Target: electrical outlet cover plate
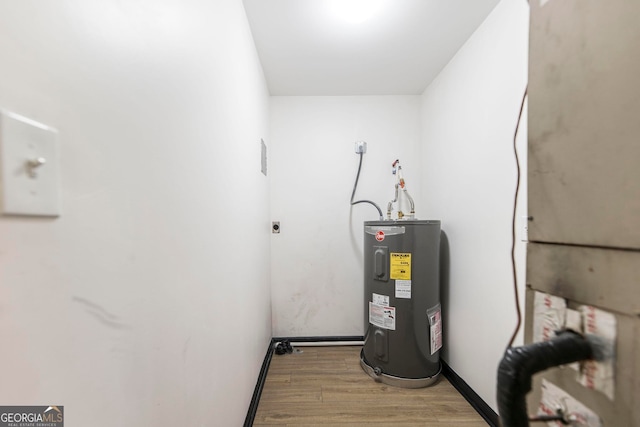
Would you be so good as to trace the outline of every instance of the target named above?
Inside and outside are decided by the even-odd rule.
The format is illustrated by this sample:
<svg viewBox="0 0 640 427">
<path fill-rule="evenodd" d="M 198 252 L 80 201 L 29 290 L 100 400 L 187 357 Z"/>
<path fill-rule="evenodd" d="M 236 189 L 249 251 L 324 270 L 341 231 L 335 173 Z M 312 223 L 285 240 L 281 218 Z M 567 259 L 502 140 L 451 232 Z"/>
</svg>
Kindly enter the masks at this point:
<svg viewBox="0 0 640 427">
<path fill-rule="evenodd" d="M 60 212 L 58 196 L 58 173 L 57 130 L 32 120 L 13 113 L 2 111 L 0 115 L 0 145 L 2 201 L 2 214 L 14 215 L 59 216 Z M 41 158 L 42 164 L 33 168 L 28 167 L 29 162 Z"/>
</svg>

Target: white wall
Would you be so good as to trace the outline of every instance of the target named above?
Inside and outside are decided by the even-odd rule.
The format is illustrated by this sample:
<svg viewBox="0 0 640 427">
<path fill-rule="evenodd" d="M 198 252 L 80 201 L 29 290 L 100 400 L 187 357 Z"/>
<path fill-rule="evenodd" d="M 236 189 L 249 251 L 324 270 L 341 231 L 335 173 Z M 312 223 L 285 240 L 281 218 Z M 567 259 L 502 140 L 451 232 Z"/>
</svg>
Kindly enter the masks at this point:
<svg viewBox="0 0 640 427">
<path fill-rule="evenodd" d="M 359 335 L 364 334 L 363 265 L 363 220 L 378 220 L 378 213 L 372 205 L 362 204 L 351 207 L 349 203 L 360 157 L 354 151 L 354 142 L 361 139 L 368 143 L 355 199 L 372 199 L 386 212 L 386 203 L 393 198 L 394 177 L 391 173 L 393 160 L 400 158 L 409 191 L 416 195 L 420 193 L 418 146 L 420 139 L 420 96 L 311 97 L 272 97 L 270 106 L 271 118 L 271 142 L 269 164 L 272 185 L 271 194 L 272 219 L 281 222 L 281 233 L 272 235 L 272 280 L 273 326 L 275 336 L 336 336 Z M 418 203 L 417 214 L 423 213 Z"/>
<path fill-rule="evenodd" d="M 503 0 L 437 78 L 423 94 L 422 111 L 423 134 L 422 147 L 423 182 L 419 201 L 428 208 L 429 217 L 441 219 L 450 243 L 450 285 L 443 295 L 445 338 L 443 358 L 481 397 L 495 409 L 496 368 L 516 324 L 510 257 L 511 233 L 511 216 L 516 178 L 516 169 L 513 151 L 513 137 L 521 100 L 527 81 L 528 7 L 525 1 Z M 518 142 L 523 178 L 526 178 L 526 110 L 519 134 Z M 518 235 L 517 248 L 520 291 L 524 291 L 525 246 Z M 526 180 L 522 180 L 518 216 L 526 214 Z"/>
<path fill-rule="evenodd" d="M 271 334 L 268 179 L 260 173 L 260 137 L 268 138 L 268 94 L 240 0 L 137 1 L 133 2 L 62 0 L 54 2 L 0 0 L 0 106 L 59 129 L 62 213 L 58 219 L 0 217 L 0 402 L 4 404 L 65 404 L 68 425 L 114 426 L 242 425 Z"/>
</svg>

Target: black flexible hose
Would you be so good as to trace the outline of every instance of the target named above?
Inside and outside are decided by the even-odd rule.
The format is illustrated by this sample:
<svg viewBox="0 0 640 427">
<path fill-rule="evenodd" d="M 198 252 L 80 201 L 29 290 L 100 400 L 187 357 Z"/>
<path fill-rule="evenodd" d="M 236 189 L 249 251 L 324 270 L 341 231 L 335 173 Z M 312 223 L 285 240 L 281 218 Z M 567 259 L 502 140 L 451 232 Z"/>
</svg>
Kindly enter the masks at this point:
<svg viewBox="0 0 640 427">
<path fill-rule="evenodd" d="M 591 342 L 581 335 L 571 331 L 564 331 L 548 341 L 517 347 L 510 347 L 506 351 L 498 369 L 497 386 L 497 401 L 502 427 L 529 427 L 529 422 L 526 403 L 526 395 L 532 388 L 532 375 L 552 367 L 584 360 L 593 359 L 595 351 Z"/>
<path fill-rule="evenodd" d="M 361 169 L 363 158 L 363 153 L 361 152 L 359 153 L 360 157 L 359 164 L 357 174 L 352 193 L 350 203 L 351 205 L 355 205 L 361 203 L 368 203 L 372 205 L 377 209 L 379 214 L 380 220 L 384 219 L 381 209 L 375 202 L 368 200 L 362 200 L 354 201 L 354 199 Z"/>
</svg>

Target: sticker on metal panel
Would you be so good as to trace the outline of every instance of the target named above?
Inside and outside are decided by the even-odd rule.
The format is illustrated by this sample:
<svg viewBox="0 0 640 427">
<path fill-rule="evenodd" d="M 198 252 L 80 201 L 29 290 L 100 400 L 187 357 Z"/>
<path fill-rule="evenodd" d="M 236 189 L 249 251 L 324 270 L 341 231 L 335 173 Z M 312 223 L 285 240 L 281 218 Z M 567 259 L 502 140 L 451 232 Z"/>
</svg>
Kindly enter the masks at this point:
<svg viewBox="0 0 640 427">
<path fill-rule="evenodd" d="M 374 303 L 369 302 L 369 322 L 373 325 L 384 329 L 395 330 L 396 326 L 396 312 L 395 307 L 382 306 L 373 304 Z"/>
<path fill-rule="evenodd" d="M 533 343 L 547 341 L 555 336 L 555 332 L 563 328 L 566 315 L 566 303 L 565 299 L 542 292 L 535 291 L 534 298 L 533 333 Z"/>
<path fill-rule="evenodd" d="M 430 328 L 430 346 L 432 355 L 442 348 L 442 328 L 441 307 L 439 303 L 437 305 L 427 310 L 427 314 L 429 322 Z"/>
<path fill-rule="evenodd" d="M 614 314 L 589 306 L 583 305 L 578 308 L 583 316 L 584 333 L 588 335 L 594 335 L 600 338 L 600 351 L 603 351 L 610 356 L 604 360 L 598 361 L 590 360 L 583 363 L 583 368 L 578 375 L 578 380 L 585 388 L 597 390 L 603 393 L 612 401 L 615 399 L 615 378 L 614 359 L 616 336 L 616 318 Z"/>
<path fill-rule="evenodd" d="M 375 236 L 375 239 L 380 242 L 384 240 L 385 236 L 385 233 L 382 231 L 378 231 Z"/>
<path fill-rule="evenodd" d="M 372 302 L 374 305 L 385 306 L 389 306 L 389 296 L 385 295 L 382 295 L 374 293 L 372 295 Z"/>
<path fill-rule="evenodd" d="M 598 415 L 582 403 L 549 381 L 543 378 L 541 386 L 541 397 L 540 404 L 538 408 L 537 415 L 548 415 L 552 416 L 557 415 L 558 408 L 562 408 L 565 414 L 576 419 L 572 425 L 578 425 L 588 427 L 602 427 L 602 421 Z M 560 422 L 551 422 L 547 425 L 562 426 Z"/>
<path fill-rule="evenodd" d="M 390 279 L 401 280 L 411 280 L 411 253 L 390 253 Z"/>
<path fill-rule="evenodd" d="M 411 280 L 395 280 L 395 298 L 411 299 Z"/>
</svg>

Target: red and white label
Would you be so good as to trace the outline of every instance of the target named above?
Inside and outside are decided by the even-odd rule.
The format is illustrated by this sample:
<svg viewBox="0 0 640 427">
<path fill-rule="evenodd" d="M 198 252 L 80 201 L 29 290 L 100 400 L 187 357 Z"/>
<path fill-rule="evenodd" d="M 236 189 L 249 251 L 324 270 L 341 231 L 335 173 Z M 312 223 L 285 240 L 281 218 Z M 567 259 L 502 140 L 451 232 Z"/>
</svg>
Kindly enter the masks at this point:
<svg viewBox="0 0 640 427">
<path fill-rule="evenodd" d="M 378 231 L 375 236 L 375 239 L 378 241 L 383 241 L 385 237 L 385 235 L 383 231 Z"/>
<path fill-rule="evenodd" d="M 584 332 L 587 334 L 596 335 L 600 338 L 600 347 L 605 346 L 605 354 L 615 354 L 616 328 L 616 317 L 611 313 L 589 306 L 580 306 L 579 309 L 583 317 Z M 587 388 L 597 390 L 603 392 L 612 402 L 615 397 L 615 372 L 613 364 L 613 358 L 607 358 L 606 360 L 596 361 L 592 360 L 584 362 L 582 371 L 578 373 L 578 381 Z"/>
<path fill-rule="evenodd" d="M 429 310 L 428 314 L 430 326 L 430 335 L 431 353 L 432 355 L 442 348 L 442 324 L 441 313 L 439 303 L 436 311 Z"/>
</svg>

